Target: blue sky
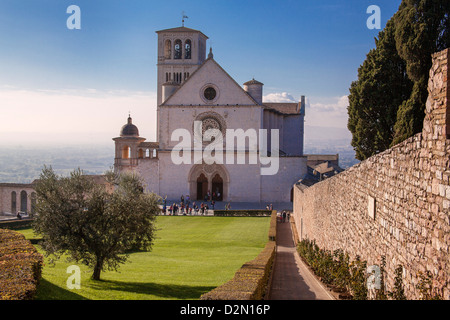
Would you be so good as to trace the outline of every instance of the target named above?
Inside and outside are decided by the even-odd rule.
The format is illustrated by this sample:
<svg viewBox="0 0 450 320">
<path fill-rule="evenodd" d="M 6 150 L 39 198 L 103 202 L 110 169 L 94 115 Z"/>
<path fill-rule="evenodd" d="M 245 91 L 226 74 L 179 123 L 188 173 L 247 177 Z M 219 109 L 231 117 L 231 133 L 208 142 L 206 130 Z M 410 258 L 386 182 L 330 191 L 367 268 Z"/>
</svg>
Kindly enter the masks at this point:
<svg viewBox="0 0 450 320">
<path fill-rule="evenodd" d="M 202 31 L 210 38 L 208 46 L 212 46 L 215 60 L 240 84 L 254 77 L 265 84 L 264 91 L 266 98 L 296 100 L 305 95 L 308 101 L 306 125 L 330 127 L 346 127 L 346 98 L 351 82 L 357 79 L 357 70 L 374 44 L 374 39 L 380 30 L 369 30 L 366 25 L 368 5 L 378 5 L 381 10 L 381 27 L 397 10 L 401 0 L 263 0 L 217 0 L 164 1 L 144 0 L 0 0 L 0 122 L 0 143 L 14 137 L 27 140 L 61 138 L 71 142 L 94 141 L 102 142 L 116 136 L 130 111 L 143 136 L 154 140 L 156 97 L 156 31 L 181 25 L 182 10 L 188 17 L 184 26 Z M 74 4 L 81 8 L 81 30 L 70 30 L 66 27 L 67 7 Z"/>
</svg>

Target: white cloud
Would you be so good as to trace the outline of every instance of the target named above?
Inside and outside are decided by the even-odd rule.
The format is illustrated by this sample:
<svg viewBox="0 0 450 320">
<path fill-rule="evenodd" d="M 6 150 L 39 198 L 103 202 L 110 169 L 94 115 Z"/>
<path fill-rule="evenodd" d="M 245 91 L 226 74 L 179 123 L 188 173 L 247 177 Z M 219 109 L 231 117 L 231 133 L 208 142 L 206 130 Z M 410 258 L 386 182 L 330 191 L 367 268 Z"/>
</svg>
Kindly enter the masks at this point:
<svg viewBox="0 0 450 320">
<path fill-rule="evenodd" d="M 0 88 L 0 144 L 11 143 L 19 143 L 23 144 L 39 142 L 48 143 L 54 142 L 71 144 L 94 143 L 113 143 L 111 139 L 119 135 L 120 129 L 125 123 L 130 110 L 133 121 L 138 127 L 141 135 L 149 141 L 156 141 L 156 93 L 152 92 L 102 91 L 93 89 L 66 91 L 39 90 L 39 91 L 23 90 L 5 86 Z M 348 97 L 306 97 L 306 110 L 305 125 L 322 127 L 347 128 L 348 114 L 347 116 Z M 264 102 L 299 102 L 293 95 L 286 92 L 268 94 L 264 98 Z"/>
<path fill-rule="evenodd" d="M 281 92 L 283 93 L 272 93 L 264 96 L 263 99 L 264 102 L 285 103 L 287 103 L 294 102 L 292 103 L 298 102 L 292 95 L 286 92 Z"/>
<path fill-rule="evenodd" d="M 340 97 L 306 97 L 306 124 L 312 126 L 330 127 L 343 128 L 347 128 L 348 114 L 347 115 L 348 100 L 348 96 L 342 96 Z"/>
<path fill-rule="evenodd" d="M 343 97 L 333 98 L 329 99 L 331 98 L 321 100 L 319 99 L 320 102 L 310 103 L 310 108 L 319 112 L 336 112 L 338 113 L 347 112 L 348 102 L 348 96 L 341 96 Z"/>
<path fill-rule="evenodd" d="M 75 143 L 95 142 L 100 143 L 105 139 L 105 143 L 113 142 L 110 139 L 119 135 L 121 126 L 126 123 L 129 111 L 140 131 L 140 135 L 149 139 L 155 139 L 156 123 L 156 94 L 152 92 L 125 92 L 121 91 L 103 92 L 93 89 L 73 91 L 58 91 L 42 90 L 38 91 L 24 90 L 3 87 L 0 91 L 0 143 L 22 140 L 29 134 L 30 141 L 40 139 L 36 136 L 42 136 L 42 139 L 60 142 Z M 25 143 L 29 141 L 17 141 L 17 143 Z"/>
</svg>

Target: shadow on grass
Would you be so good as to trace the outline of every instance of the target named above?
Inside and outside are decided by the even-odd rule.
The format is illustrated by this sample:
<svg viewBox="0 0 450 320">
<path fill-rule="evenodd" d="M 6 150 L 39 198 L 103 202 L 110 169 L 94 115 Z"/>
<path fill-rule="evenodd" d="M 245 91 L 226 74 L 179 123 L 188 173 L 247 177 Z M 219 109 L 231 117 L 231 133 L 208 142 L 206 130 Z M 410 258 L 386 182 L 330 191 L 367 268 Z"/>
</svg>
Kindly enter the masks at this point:
<svg viewBox="0 0 450 320">
<path fill-rule="evenodd" d="M 204 286 L 192 286 L 169 284 L 150 283 L 130 282 L 125 282 L 109 280 L 102 280 L 93 282 L 88 285 L 93 289 L 98 290 L 114 290 L 139 294 L 156 296 L 165 299 L 169 299 L 192 300 L 199 299 L 201 295 L 214 289 L 216 287 Z"/>
<path fill-rule="evenodd" d="M 38 300 L 89 300 L 82 296 L 77 294 L 73 291 L 59 287 L 44 279 L 41 279 L 39 283 L 37 294 L 35 299 Z"/>
</svg>

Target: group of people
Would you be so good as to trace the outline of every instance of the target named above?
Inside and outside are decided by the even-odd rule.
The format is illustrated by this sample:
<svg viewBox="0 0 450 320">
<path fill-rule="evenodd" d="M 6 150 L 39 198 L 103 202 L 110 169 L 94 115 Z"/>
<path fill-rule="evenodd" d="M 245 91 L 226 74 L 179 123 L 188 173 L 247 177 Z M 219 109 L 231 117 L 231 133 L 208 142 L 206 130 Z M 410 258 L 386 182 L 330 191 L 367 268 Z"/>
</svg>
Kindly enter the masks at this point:
<svg viewBox="0 0 450 320">
<path fill-rule="evenodd" d="M 211 194 L 210 190 L 208 190 L 206 196 L 205 194 L 204 200 L 205 202 L 210 201 L 222 201 L 222 194 L 219 192 L 221 191 L 213 192 Z"/>
<path fill-rule="evenodd" d="M 279 217 L 281 223 L 282 222 L 286 222 L 286 219 L 289 223 L 290 219 L 290 212 L 282 211 Z"/>
<path fill-rule="evenodd" d="M 199 215 L 199 214 L 203 215 L 209 211 L 210 207 L 214 211 L 215 204 L 215 200 L 212 199 L 209 204 L 209 206 L 207 201 L 201 202 L 200 207 L 195 201 L 191 203 L 189 195 L 186 196 L 186 199 L 182 194 L 180 198 L 180 203 L 173 203 L 167 208 L 167 195 L 163 200 L 163 205 L 162 214 L 165 215 L 167 214 L 172 215 L 179 215 L 177 214 L 186 215 L 193 215 L 191 214 Z"/>
</svg>

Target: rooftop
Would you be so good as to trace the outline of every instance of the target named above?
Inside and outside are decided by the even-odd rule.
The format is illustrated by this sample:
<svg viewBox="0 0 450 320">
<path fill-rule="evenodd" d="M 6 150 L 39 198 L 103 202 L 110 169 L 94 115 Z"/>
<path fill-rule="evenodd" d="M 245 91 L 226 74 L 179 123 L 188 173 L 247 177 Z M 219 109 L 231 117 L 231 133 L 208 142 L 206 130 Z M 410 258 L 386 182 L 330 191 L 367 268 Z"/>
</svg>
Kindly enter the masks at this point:
<svg viewBox="0 0 450 320">
<path fill-rule="evenodd" d="M 166 29 L 161 30 L 157 31 L 156 32 L 156 33 L 169 32 L 190 32 L 201 33 L 207 39 L 209 38 L 201 32 L 201 31 L 189 28 L 182 26 L 183 27 L 178 27 Z"/>
</svg>

